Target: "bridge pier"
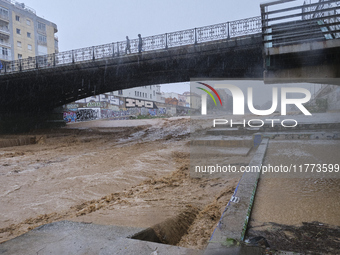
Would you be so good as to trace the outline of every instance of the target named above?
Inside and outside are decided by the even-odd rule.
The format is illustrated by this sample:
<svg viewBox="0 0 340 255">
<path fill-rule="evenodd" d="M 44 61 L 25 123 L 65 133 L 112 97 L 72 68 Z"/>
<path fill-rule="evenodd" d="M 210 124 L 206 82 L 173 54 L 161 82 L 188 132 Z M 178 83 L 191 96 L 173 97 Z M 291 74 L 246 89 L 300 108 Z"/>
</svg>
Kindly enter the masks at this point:
<svg viewBox="0 0 340 255">
<path fill-rule="evenodd" d="M 60 127 L 65 126 L 65 123 L 63 119 L 63 110 L 61 106 L 55 109 L 50 111 L 25 112 L 14 112 L 0 113 L 0 134 L 20 133 L 24 133 L 36 129 L 40 129 Z"/>
</svg>

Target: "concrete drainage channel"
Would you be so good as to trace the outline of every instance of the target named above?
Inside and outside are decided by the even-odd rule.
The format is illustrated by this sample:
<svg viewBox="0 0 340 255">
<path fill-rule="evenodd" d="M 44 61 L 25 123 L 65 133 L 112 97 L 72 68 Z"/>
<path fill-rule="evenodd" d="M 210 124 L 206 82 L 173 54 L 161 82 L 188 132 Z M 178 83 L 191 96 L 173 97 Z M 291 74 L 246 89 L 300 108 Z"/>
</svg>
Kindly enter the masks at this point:
<svg viewBox="0 0 340 255">
<path fill-rule="evenodd" d="M 257 247 L 260 242 L 266 242 L 266 240 L 259 240 L 251 246 L 244 245 L 244 239 L 254 200 L 260 173 L 245 172 L 242 176 L 232 197 L 226 207 L 205 251 L 204 255 L 235 254 L 244 254 L 259 255 L 264 253 L 264 248 Z M 210 147 L 214 140 L 219 140 L 215 146 L 222 146 L 224 135 L 228 139 L 232 139 L 228 134 L 238 135 L 243 134 L 252 134 L 253 138 L 252 140 L 254 148 L 258 147 L 249 165 L 250 167 L 254 166 L 260 168 L 265 156 L 268 143 L 270 139 L 285 140 L 336 140 L 340 139 L 340 134 L 338 131 L 339 123 L 324 123 L 319 125 L 311 124 L 300 125 L 299 129 L 292 130 L 291 132 L 284 132 L 280 130 L 276 132 L 266 132 L 266 130 L 254 129 L 244 129 L 240 128 L 232 129 L 212 129 L 207 132 L 208 136 L 195 143 L 199 144 L 208 141 Z M 296 254 L 298 253 L 278 251 L 274 254 Z M 313 131 L 309 130 L 312 126 L 315 130 Z M 215 135 L 215 139 L 210 137 Z"/>
<path fill-rule="evenodd" d="M 188 229 L 195 219 L 199 211 L 194 208 L 189 208 L 178 215 L 153 226 L 131 236 L 131 239 L 135 239 L 145 241 L 160 243 L 172 245 L 176 245 L 181 239 L 184 234 L 186 234 Z"/>
</svg>

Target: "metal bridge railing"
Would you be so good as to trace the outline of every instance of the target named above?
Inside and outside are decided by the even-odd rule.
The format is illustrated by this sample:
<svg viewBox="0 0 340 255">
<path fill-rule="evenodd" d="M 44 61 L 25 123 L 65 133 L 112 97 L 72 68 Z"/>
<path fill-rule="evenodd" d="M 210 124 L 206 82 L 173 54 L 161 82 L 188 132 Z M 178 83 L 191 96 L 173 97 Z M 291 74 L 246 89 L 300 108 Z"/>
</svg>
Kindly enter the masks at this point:
<svg viewBox="0 0 340 255">
<path fill-rule="evenodd" d="M 309 3 L 297 6 L 285 6 L 295 0 L 280 0 L 262 4 L 261 5 L 262 31 L 264 46 L 267 48 L 276 47 L 293 44 L 297 44 L 312 41 L 318 41 L 332 39 L 340 38 L 340 17 L 339 13 L 340 7 L 339 1 L 335 0 L 316 0 Z M 283 7 L 277 9 L 277 5 L 286 5 Z"/>
<path fill-rule="evenodd" d="M 222 39 L 225 39 L 253 34 L 261 32 L 261 17 L 260 16 L 213 25 L 162 34 L 142 38 L 142 51 L 148 51 L 157 50 L 186 45 L 190 45 L 200 43 Z M 130 53 L 130 52 L 126 52 L 126 41 L 122 41 L 120 42 L 112 43 L 96 46 L 89 47 L 51 54 L 38 56 L 31 58 L 21 59 L 3 63 L 3 68 L 1 75 L 8 73 L 19 72 L 36 69 L 49 68 L 57 66 L 96 60 L 98 59 L 119 57 Z M 138 53 L 138 39 L 131 39 L 130 42 L 131 54 Z"/>
</svg>

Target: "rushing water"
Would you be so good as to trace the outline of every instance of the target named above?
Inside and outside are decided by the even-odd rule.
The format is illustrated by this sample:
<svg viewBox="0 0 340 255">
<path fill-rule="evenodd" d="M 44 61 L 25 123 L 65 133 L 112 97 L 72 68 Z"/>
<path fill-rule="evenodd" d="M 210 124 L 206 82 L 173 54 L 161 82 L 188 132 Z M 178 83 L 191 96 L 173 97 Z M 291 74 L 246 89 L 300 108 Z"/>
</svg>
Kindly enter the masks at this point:
<svg viewBox="0 0 340 255">
<path fill-rule="evenodd" d="M 299 178 L 273 178 L 273 176 L 267 175 L 261 178 L 257 190 L 252 215 L 252 226 L 258 226 L 265 222 L 273 222 L 281 224 L 294 225 L 299 225 L 303 222 L 311 222 L 316 221 L 336 226 L 340 226 L 340 219 L 339 215 L 340 207 L 340 179 L 338 178 L 322 178 L 308 178 L 307 176 Z M 270 164 L 274 165 L 285 164 L 315 163 L 340 164 L 340 141 L 333 141 L 325 140 L 323 141 L 285 141 L 277 142 L 271 141 L 268 147 L 267 153 L 264 164 Z M 287 150 L 291 152 L 289 156 L 286 152 Z"/>
</svg>

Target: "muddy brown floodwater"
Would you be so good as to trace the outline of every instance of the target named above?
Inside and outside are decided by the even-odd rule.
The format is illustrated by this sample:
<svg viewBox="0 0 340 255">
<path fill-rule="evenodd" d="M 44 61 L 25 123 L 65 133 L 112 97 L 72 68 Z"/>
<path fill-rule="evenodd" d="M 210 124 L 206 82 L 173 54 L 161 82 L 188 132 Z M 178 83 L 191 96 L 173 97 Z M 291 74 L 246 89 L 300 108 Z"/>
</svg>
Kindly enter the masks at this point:
<svg viewBox="0 0 340 255">
<path fill-rule="evenodd" d="M 240 178 L 230 179 L 189 179 L 189 118 L 171 118 L 165 119 L 118 121 L 109 121 L 105 120 L 73 124 L 58 130 L 41 131 L 34 133 L 40 144 L 2 148 L 0 152 L 0 243 L 24 233 L 38 226 L 55 221 L 65 220 L 138 227 L 149 227 L 192 210 L 197 214 L 188 230 L 188 234 L 183 236 L 177 245 L 199 249 L 205 247 L 224 208 L 231 196 Z"/>
</svg>

